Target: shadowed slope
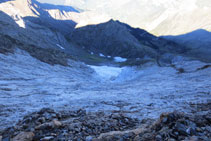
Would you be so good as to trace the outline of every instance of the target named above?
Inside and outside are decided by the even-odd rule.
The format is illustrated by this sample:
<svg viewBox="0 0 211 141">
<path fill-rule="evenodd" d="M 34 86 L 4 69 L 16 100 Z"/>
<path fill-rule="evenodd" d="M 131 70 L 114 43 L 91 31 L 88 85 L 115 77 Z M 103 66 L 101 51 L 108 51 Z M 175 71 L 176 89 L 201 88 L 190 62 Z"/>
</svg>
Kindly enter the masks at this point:
<svg viewBox="0 0 211 141">
<path fill-rule="evenodd" d="M 207 30 L 199 29 L 192 32 L 186 34 L 175 36 L 168 36 L 160 37 L 166 39 L 173 41 L 181 45 L 186 46 L 189 51 L 188 52 L 187 51 L 188 55 L 198 58 L 199 58 L 204 61 L 209 62 L 211 62 L 211 32 L 205 31 Z"/>
</svg>

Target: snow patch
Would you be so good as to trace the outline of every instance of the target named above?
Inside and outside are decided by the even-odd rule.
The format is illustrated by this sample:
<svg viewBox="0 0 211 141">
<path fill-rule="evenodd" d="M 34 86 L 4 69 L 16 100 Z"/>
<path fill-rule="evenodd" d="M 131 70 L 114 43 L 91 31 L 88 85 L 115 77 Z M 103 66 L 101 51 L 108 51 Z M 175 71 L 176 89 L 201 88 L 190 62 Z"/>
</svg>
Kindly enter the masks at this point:
<svg viewBox="0 0 211 141">
<path fill-rule="evenodd" d="M 90 65 L 91 68 L 94 69 L 97 74 L 101 77 L 106 80 L 110 80 L 115 78 L 119 76 L 118 75 L 122 72 L 123 68 L 116 67 L 106 66 L 92 66 Z"/>
<path fill-rule="evenodd" d="M 23 20 L 14 21 L 17 22 L 15 23 L 19 25 L 19 27 L 26 28 L 25 23 Z"/>
<path fill-rule="evenodd" d="M 100 58 L 101 57 L 105 57 L 106 56 L 101 53 L 99 53 Z"/>
<path fill-rule="evenodd" d="M 114 61 L 117 62 L 124 62 L 128 60 L 126 58 L 118 57 L 114 57 Z"/>
<path fill-rule="evenodd" d="M 56 44 L 59 48 L 64 50 L 64 47 L 60 46 L 62 45 Z"/>
</svg>

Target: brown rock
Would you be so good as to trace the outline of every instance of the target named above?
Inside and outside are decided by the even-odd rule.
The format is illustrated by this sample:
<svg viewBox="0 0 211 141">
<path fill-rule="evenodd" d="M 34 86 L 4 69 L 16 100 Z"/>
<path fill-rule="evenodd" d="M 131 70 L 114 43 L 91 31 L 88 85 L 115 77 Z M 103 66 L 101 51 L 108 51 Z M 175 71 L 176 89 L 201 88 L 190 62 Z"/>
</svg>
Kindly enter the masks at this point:
<svg viewBox="0 0 211 141">
<path fill-rule="evenodd" d="M 62 123 L 61 122 L 57 120 L 54 120 L 52 121 L 53 127 L 57 127 L 57 128 L 62 126 Z"/>
<path fill-rule="evenodd" d="M 13 141 L 32 141 L 34 136 L 35 136 L 33 132 L 22 132 L 16 136 L 11 140 Z"/>
<path fill-rule="evenodd" d="M 45 129 L 52 128 L 52 124 L 50 123 L 44 123 L 35 127 L 35 130 L 41 130 Z"/>
<path fill-rule="evenodd" d="M 62 123 L 61 122 L 57 120 L 53 120 L 52 122 L 44 123 L 34 128 L 37 130 L 40 130 L 52 128 L 58 128 L 62 126 Z"/>
</svg>

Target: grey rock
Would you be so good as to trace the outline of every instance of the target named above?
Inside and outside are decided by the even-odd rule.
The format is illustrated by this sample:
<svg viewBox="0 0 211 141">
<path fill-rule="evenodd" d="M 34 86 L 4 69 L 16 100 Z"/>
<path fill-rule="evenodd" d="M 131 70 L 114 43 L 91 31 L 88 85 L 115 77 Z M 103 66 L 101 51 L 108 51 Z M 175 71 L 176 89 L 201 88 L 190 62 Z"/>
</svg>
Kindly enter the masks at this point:
<svg viewBox="0 0 211 141">
<path fill-rule="evenodd" d="M 55 138 L 52 136 L 48 136 L 43 138 L 42 137 L 41 141 L 49 141 Z"/>
<path fill-rule="evenodd" d="M 183 141 L 198 141 L 200 139 L 196 136 L 191 136 L 193 137 L 188 137 Z"/>
<path fill-rule="evenodd" d="M 38 120 L 38 122 L 43 123 L 46 121 L 45 118 L 46 117 L 40 117 Z"/>
<path fill-rule="evenodd" d="M 162 141 L 162 136 L 158 135 L 155 137 L 155 140 L 158 141 Z"/>
<path fill-rule="evenodd" d="M 167 140 L 169 141 L 176 141 L 176 140 L 171 138 L 169 139 Z"/>
<path fill-rule="evenodd" d="M 91 136 L 87 136 L 86 139 L 86 141 L 92 141 L 93 139 L 93 137 Z"/>
<path fill-rule="evenodd" d="M 205 127 L 206 129 L 205 130 L 209 133 L 211 133 L 211 126 L 207 126 Z"/>
<path fill-rule="evenodd" d="M 185 125 L 178 122 L 176 123 L 174 128 L 178 131 L 180 135 L 188 135 L 186 126 Z"/>
</svg>

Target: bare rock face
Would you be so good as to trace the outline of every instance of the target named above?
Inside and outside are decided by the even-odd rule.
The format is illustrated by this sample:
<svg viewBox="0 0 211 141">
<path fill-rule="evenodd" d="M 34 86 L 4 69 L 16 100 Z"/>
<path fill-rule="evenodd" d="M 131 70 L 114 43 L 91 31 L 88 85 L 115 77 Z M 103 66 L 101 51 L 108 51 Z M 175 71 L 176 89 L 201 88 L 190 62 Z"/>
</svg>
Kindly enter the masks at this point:
<svg viewBox="0 0 211 141">
<path fill-rule="evenodd" d="M 11 140 L 13 141 L 32 141 L 34 136 L 35 136 L 33 132 L 22 132 L 16 136 Z"/>
</svg>

